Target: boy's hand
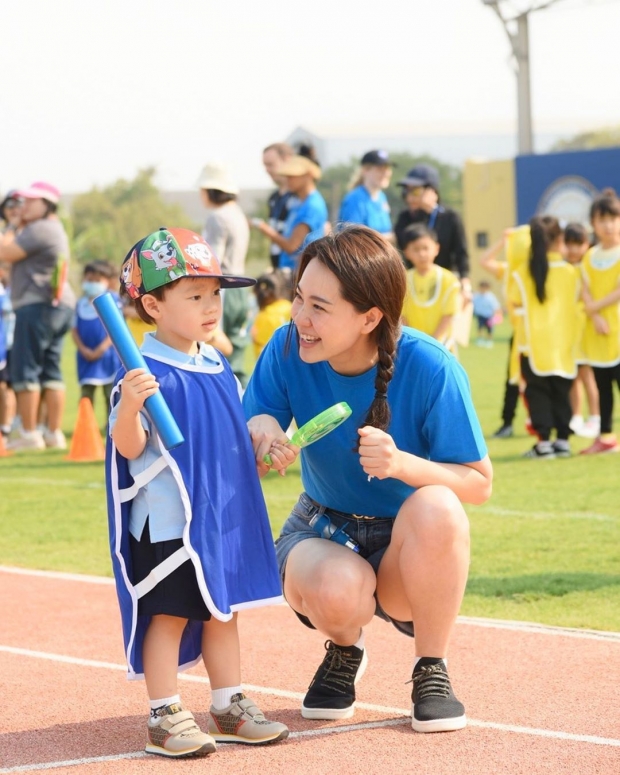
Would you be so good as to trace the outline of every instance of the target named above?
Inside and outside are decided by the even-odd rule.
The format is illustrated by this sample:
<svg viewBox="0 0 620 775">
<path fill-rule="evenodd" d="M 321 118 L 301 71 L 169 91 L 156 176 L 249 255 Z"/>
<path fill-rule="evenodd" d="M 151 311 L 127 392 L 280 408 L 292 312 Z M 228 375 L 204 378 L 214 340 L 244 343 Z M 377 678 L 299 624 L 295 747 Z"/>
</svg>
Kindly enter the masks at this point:
<svg viewBox="0 0 620 775">
<path fill-rule="evenodd" d="M 121 401 L 127 411 L 138 413 L 142 408 L 147 398 L 151 396 L 157 391 L 159 384 L 154 376 L 143 369 L 139 368 L 128 371 L 123 379 L 121 387 Z"/>
<path fill-rule="evenodd" d="M 396 446 L 391 436 L 385 432 L 371 426 L 366 426 L 358 430 L 360 441 L 359 453 L 360 457 L 360 463 L 365 473 L 370 477 L 375 477 L 379 479 L 384 479 L 389 477 L 400 478 L 400 463 L 401 453 Z"/>
<path fill-rule="evenodd" d="M 596 332 L 601 335 L 609 335 L 610 331 L 608 323 L 602 315 L 595 313 L 591 318 Z"/>
</svg>

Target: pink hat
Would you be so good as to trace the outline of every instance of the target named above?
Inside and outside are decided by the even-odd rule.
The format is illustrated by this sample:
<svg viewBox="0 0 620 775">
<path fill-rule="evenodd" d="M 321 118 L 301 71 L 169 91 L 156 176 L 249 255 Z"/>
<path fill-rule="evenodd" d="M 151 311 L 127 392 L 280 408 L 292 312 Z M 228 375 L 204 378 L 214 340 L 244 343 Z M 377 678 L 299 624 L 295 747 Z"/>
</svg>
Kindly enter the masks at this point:
<svg viewBox="0 0 620 775">
<path fill-rule="evenodd" d="M 31 199 L 43 199 L 56 204 L 60 201 L 60 191 L 54 186 L 52 184 L 41 181 L 35 181 L 27 189 L 19 190 L 18 192 L 18 196 Z"/>
</svg>

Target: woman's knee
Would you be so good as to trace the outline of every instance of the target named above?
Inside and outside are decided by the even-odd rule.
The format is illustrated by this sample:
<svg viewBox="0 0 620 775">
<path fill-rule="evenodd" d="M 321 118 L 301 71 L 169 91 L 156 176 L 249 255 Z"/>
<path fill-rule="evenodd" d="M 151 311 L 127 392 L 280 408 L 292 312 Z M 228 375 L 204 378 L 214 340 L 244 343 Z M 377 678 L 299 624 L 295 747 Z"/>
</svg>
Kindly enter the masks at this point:
<svg viewBox="0 0 620 775">
<path fill-rule="evenodd" d="M 415 535 L 417 540 L 428 540 L 435 543 L 443 541 L 469 541 L 469 520 L 462 504 L 453 491 L 446 487 L 439 485 L 431 485 L 419 489 L 405 501 L 398 514 L 395 530 L 403 531 Z"/>
<path fill-rule="evenodd" d="M 319 562 L 315 562 L 311 573 L 297 574 L 294 580 L 289 578 L 289 570 L 287 566 L 287 581 L 293 580 L 298 594 L 306 608 L 321 612 L 326 616 L 337 615 L 345 620 L 373 597 L 376 585 L 376 578 L 371 566 L 356 555 L 352 556 L 334 557 L 330 556 Z"/>
</svg>

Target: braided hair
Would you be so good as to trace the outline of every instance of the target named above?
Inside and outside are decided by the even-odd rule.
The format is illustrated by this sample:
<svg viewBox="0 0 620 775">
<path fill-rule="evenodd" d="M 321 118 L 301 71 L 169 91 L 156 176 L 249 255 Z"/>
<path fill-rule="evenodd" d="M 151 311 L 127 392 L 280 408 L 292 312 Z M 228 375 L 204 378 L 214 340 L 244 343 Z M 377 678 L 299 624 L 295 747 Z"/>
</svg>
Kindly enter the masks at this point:
<svg viewBox="0 0 620 775">
<path fill-rule="evenodd" d="M 378 355 L 374 398 L 367 411 L 364 423 L 387 432 L 391 417 L 387 394 L 389 383 L 393 376 L 397 344 L 400 334 L 400 321 L 406 289 L 406 275 L 401 259 L 395 248 L 376 231 L 360 225 L 350 225 L 308 244 L 301 255 L 296 280 L 297 285 L 311 260 L 316 259 L 335 275 L 340 284 L 341 297 L 362 314 L 376 306 L 383 314 L 374 332 Z M 288 349 L 296 326 L 290 325 L 287 343 Z"/>
</svg>

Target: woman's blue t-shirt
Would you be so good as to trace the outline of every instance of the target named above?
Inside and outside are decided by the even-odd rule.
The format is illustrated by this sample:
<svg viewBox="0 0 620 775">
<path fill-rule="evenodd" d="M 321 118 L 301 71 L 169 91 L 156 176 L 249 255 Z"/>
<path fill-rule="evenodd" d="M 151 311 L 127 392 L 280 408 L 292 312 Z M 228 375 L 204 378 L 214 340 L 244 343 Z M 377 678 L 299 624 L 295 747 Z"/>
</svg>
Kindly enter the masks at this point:
<svg viewBox="0 0 620 775">
<path fill-rule="evenodd" d="M 404 501 L 416 488 L 392 478 L 368 481 L 355 450 L 359 438 L 357 431 L 362 426 L 375 392 L 376 367 L 358 376 L 344 376 L 336 373 L 326 361 L 310 364 L 300 360 L 295 333 L 287 356 L 284 351 L 288 324 L 277 330 L 259 358 L 243 398 L 244 411 L 247 419 L 259 414 L 272 415 L 285 430 L 293 419 L 300 426 L 337 402 L 345 401 L 352 407 L 352 415 L 333 431 L 301 452 L 302 483 L 307 493 L 319 503 L 341 511 L 383 517 L 395 517 Z M 488 453 L 472 401 L 467 375 L 457 360 L 435 340 L 410 328 L 404 328 L 398 344 L 394 373 L 387 392 L 392 418 L 388 431 L 399 449 L 423 458 L 442 463 L 468 463 L 480 461 Z"/>
</svg>

